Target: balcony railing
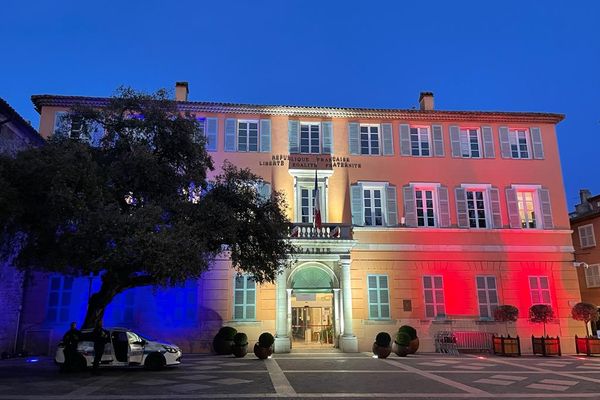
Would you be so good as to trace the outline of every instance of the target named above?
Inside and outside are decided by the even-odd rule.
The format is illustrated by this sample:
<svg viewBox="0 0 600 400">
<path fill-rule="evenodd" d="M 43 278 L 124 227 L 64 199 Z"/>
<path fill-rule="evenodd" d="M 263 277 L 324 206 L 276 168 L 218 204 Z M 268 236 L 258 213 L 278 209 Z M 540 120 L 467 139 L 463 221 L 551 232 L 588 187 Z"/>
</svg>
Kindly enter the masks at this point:
<svg viewBox="0 0 600 400">
<path fill-rule="evenodd" d="M 321 239 L 344 240 L 352 240 L 352 228 L 350 225 L 346 225 L 330 223 L 322 224 L 322 226 L 318 228 L 311 223 L 292 223 L 289 227 L 289 237 L 295 239 Z"/>
</svg>

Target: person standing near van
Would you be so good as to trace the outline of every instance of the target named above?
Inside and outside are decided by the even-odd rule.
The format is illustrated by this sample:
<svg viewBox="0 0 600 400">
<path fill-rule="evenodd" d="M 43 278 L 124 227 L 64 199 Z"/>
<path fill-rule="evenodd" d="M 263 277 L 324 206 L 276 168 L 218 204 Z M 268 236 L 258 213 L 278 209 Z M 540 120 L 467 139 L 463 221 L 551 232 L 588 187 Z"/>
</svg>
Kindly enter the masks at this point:
<svg viewBox="0 0 600 400">
<path fill-rule="evenodd" d="M 104 351 L 105 346 L 110 340 L 109 332 L 103 328 L 102 320 L 99 320 L 96 325 L 91 334 L 91 338 L 94 344 L 94 356 L 92 372 L 93 374 L 97 374 L 99 371 L 99 365 L 101 361 Z"/>
<path fill-rule="evenodd" d="M 81 333 L 76 327 L 76 322 L 72 322 L 69 329 L 63 337 L 64 353 L 65 360 L 64 363 L 64 371 L 71 371 L 75 369 L 75 365 L 77 352 L 77 347 L 81 337 Z"/>
</svg>

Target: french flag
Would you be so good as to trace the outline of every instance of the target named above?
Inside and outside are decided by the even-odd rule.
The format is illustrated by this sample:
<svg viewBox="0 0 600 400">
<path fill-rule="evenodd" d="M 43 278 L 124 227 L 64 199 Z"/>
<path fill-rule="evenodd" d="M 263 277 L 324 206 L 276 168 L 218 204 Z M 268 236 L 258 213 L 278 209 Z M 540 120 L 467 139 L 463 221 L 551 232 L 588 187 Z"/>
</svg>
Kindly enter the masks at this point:
<svg viewBox="0 0 600 400">
<path fill-rule="evenodd" d="M 314 210 L 313 214 L 314 216 L 313 221 L 314 227 L 320 229 L 322 225 L 320 207 L 320 195 L 317 176 L 317 171 L 315 171 L 315 176 L 314 199 Z"/>
</svg>

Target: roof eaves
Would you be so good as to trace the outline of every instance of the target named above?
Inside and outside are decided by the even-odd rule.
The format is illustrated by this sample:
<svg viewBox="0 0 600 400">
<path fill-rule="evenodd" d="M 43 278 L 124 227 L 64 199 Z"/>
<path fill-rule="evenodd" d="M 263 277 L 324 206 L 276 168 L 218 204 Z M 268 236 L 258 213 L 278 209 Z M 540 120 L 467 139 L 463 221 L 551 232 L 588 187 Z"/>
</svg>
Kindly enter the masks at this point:
<svg viewBox="0 0 600 400">
<path fill-rule="evenodd" d="M 5 110 L 10 116 L 11 121 L 16 122 L 29 137 L 40 144 L 46 143 L 45 141 L 36 129 L 32 127 L 30 123 L 23 118 L 7 101 L 0 97 L 0 109 Z"/>
</svg>

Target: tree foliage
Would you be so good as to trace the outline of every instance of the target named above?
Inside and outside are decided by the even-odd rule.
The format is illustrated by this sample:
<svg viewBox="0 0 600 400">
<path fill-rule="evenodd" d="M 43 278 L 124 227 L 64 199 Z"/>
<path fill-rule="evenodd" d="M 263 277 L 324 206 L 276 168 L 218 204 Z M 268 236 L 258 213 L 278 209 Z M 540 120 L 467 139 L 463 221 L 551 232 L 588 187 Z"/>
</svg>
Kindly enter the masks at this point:
<svg viewBox="0 0 600 400">
<path fill-rule="evenodd" d="M 510 305 L 499 305 L 494 312 L 494 320 L 500 322 L 513 322 L 517 321 L 519 312 L 517 307 Z"/>
<path fill-rule="evenodd" d="M 544 327 L 544 337 L 546 334 L 546 323 L 552 322 L 555 316 L 554 311 L 550 305 L 544 304 L 537 304 L 530 307 L 529 314 L 529 318 L 531 322 L 536 323 L 543 323 Z"/>
<path fill-rule="evenodd" d="M 572 311 L 572 318 L 578 321 L 582 321 L 585 323 L 586 331 L 586 335 L 590 336 L 589 335 L 588 324 L 591 321 L 597 322 L 599 318 L 598 307 L 593 304 L 583 302 L 579 302 L 573 306 Z"/>
<path fill-rule="evenodd" d="M 217 255 L 224 252 L 230 256 L 234 268 L 252 275 L 257 282 L 272 282 L 294 248 L 285 238 L 288 229 L 284 199 L 276 192 L 269 198 L 262 198 L 256 188 L 263 181 L 250 171 L 225 162 L 222 171 L 210 180 L 207 175 L 214 169 L 196 118 L 181 113 L 163 91 L 148 95 L 122 87 L 103 107 L 75 106 L 62 131 L 50 139 L 46 146 L 21 152 L 14 160 L 5 158 L 0 160 L 0 182 L 4 185 L 0 199 L 0 222 L 4 227 L 2 239 L 6 249 L 14 245 L 16 234 L 21 231 L 27 236 L 15 261 L 18 267 L 82 276 L 92 273 L 102 277 L 101 289 L 91 297 L 84 325 L 89 326 L 102 317 L 106 306 L 115 295 L 129 288 L 146 285 L 168 286 L 201 276 Z M 69 137 L 69 124 L 81 124 L 80 137 Z M 103 137 L 91 146 L 98 126 L 104 131 Z"/>
</svg>

